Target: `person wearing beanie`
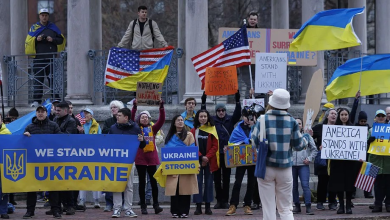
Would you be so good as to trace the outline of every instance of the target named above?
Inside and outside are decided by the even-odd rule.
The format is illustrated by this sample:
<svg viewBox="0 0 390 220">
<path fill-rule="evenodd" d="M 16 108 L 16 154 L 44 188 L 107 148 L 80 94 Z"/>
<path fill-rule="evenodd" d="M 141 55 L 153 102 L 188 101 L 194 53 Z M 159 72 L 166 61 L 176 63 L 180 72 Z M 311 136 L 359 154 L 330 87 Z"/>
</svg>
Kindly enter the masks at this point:
<svg viewBox="0 0 390 220">
<path fill-rule="evenodd" d="M 146 142 L 146 146 L 142 149 L 139 148 L 136 155 L 135 163 L 139 178 L 139 195 L 141 203 L 141 214 L 148 214 L 146 202 L 145 198 L 146 176 L 147 172 L 150 177 L 152 177 L 156 171 L 157 167 L 160 163 L 158 156 L 156 144 L 155 142 L 157 133 L 161 129 L 165 122 L 165 116 L 164 103 L 162 99 L 160 99 L 159 113 L 159 117 L 156 123 L 152 125 L 150 113 L 147 111 L 142 111 L 137 117 L 135 121 L 141 129 L 142 134 Z M 152 187 L 153 207 L 156 215 L 164 210 L 159 206 L 158 197 L 158 188 L 157 183 L 155 178 L 149 178 Z M 137 110 L 137 100 L 135 99 L 133 103 L 131 118 L 134 122 L 134 117 Z"/>
<path fill-rule="evenodd" d="M 229 208 L 228 202 L 229 196 L 229 188 L 230 184 L 231 168 L 226 168 L 225 163 L 223 147 L 227 145 L 235 124 L 240 120 L 241 116 L 241 112 L 240 95 L 238 91 L 235 95 L 235 100 L 236 104 L 235 109 L 232 115 L 227 114 L 226 109 L 226 105 L 222 103 L 218 103 L 215 107 L 215 116 L 212 116 L 217 132 L 219 139 L 219 151 L 220 155 L 219 158 L 220 168 L 214 172 L 214 181 L 217 202 L 213 209 L 225 209 Z M 201 98 L 202 102 L 201 109 L 206 109 L 206 100 L 207 96 L 204 92 Z"/>
<path fill-rule="evenodd" d="M 324 115 L 325 113 L 328 109 L 332 109 L 334 108 L 334 104 L 330 103 L 327 103 L 323 105 L 322 109 L 322 113 L 319 119 L 319 123 L 320 122 L 324 119 Z"/>
<path fill-rule="evenodd" d="M 293 214 L 291 209 L 293 200 L 292 195 L 293 180 L 292 173 L 292 149 L 299 151 L 303 149 L 308 144 L 308 134 L 301 134 L 298 123 L 287 111 L 290 107 L 290 93 L 284 89 L 275 89 L 272 96 L 269 98 L 268 109 L 264 116 L 260 116 L 253 128 L 251 136 L 252 144 L 259 149 L 260 145 L 260 137 L 262 130 L 260 131 L 261 123 L 264 119 L 266 138 L 268 141 L 268 152 L 265 158 L 265 167 L 259 163 L 256 164 L 255 175 L 257 177 L 260 196 L 262 203 L 263 215 L 263 219 L 272 220 L 276 220 L 276 201 L 278 210 L 281 220 L 294 219 Z"/>
</svg>

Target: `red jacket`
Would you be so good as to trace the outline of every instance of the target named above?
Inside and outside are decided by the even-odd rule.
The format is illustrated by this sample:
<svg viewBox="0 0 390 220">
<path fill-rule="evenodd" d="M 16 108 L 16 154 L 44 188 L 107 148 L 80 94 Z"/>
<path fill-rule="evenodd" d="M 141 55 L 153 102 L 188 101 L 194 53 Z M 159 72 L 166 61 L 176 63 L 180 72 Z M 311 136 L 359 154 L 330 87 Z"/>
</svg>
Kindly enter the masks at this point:
<svg viewBox="0 0 390 220">
<path fill-rule="evenodd" d="M 218 150 L 218 139 L 213 135 L 209 133 L 207 142 L 206 155 L 202 155 L 200 151 L 199 152 L 199 156 L 205 156 L 209 159 L 210 171 L 213 172 L 217 171 L 219 169 L 217 159 L 216 154 Z M 198 147 L 198 140 L 196 139 L 195 132 L 196 128 L 192 128 L 191 131 L 195 139 L 195 143 Z"/>
<path fill-rule="evenodd" d="M 159 118 L 156 123 L 152 126 L 153 136 L 153 141 L 155 149 L 154 151 L 148 152 L 145 153 L 142 148 L 138 148 L 135 160 L 135 164 L 138 165 L 149 165 L 147 166 L 159 165 L 160 163 L 155 143 L 155 136 L 164 124 L 165 122 L 165 112 L 164 108 L 160 108 L 159 111 Z M 134 120 L 136 111 L 137 111 L 137 107 L 133 106 L 131 119 Z M 138 122 L 135 123 L 139 123 L 139 120 Z"/>
</svg>

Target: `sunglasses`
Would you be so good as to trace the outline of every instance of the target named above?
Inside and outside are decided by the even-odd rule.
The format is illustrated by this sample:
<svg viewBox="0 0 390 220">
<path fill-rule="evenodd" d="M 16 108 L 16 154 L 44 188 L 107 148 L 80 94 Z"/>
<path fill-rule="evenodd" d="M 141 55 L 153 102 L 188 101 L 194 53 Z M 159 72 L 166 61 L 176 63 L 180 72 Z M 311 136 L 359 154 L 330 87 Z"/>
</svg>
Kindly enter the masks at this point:
<svg viewBox="0 0 390 220">
<path fill-rule="evenodd" d="M 382 114 L 379 114 L 375 117 L 386 117 L 386 116 Z"/>
<path fill-rule="evenodd" d="M 225 110 L 223 109 L 218 109 L 217 112 L 225 112 Z"/>
</svg>

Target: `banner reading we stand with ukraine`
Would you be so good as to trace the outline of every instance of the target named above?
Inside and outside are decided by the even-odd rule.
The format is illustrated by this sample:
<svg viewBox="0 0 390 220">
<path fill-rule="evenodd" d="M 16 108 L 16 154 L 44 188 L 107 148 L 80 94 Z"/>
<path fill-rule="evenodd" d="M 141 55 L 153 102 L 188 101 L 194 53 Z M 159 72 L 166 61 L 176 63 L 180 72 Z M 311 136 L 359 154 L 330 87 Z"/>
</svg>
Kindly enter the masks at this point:
<svg viewBox="0 0 390 220">
<path fill-rule="evenodd" d="M 50 191 L 78 190 L 123 192 L 125 188 L 139 144 L 136 135 L 32 135 L 28 137 L 21 135 L 0 135 L 0 148 L 2 155 L 0 158 L 2 188 L 4 193 L 19 192 Z"/>
</svg>

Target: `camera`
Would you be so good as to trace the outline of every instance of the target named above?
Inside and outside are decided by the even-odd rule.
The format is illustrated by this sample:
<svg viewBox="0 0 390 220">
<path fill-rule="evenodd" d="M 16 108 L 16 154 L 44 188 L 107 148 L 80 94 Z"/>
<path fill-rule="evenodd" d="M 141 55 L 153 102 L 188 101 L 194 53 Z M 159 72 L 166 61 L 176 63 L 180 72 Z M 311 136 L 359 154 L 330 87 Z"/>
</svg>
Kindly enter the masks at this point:
<svg viewBox="0 0 390 220">
<path fill-rule="evenodd" d="M 253 121 L 256 119 L 254 118 L 259 118 L 260 115 L 265 113 L 265 111 L 264 107 L 255 103 L 254 103 L 250 106 L 245 106 L 242 111 L 242 115 L 248 118 L 248 120 Z"/>
</svg>

